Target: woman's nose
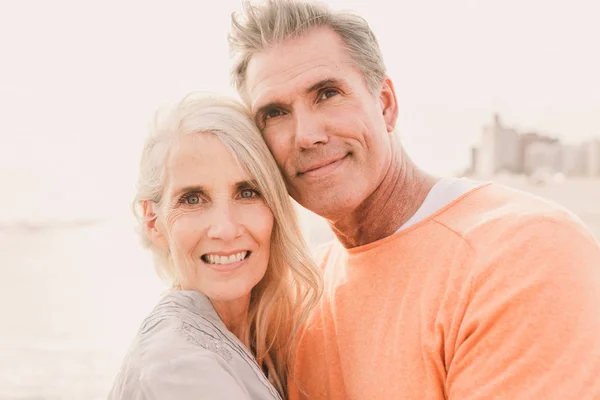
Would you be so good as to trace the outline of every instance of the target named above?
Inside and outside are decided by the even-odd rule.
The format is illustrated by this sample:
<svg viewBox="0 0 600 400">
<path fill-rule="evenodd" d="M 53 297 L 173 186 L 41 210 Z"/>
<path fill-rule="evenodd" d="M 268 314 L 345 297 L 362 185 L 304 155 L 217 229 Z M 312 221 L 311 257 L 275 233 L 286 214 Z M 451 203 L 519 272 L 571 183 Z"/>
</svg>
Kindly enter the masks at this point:
<svg viewBox="0 0 600 400">
<path fill-rule="evenodd" d="M 236 210 L 229 204 L 220 204 L 215 206 L 211 213 L 210 219 L 210 223 L 207 234 L 209 238 L 218 240 L 227 241 L 235 239 L 243 234 L 243 226 L 239 223 Z"/>
</svg>

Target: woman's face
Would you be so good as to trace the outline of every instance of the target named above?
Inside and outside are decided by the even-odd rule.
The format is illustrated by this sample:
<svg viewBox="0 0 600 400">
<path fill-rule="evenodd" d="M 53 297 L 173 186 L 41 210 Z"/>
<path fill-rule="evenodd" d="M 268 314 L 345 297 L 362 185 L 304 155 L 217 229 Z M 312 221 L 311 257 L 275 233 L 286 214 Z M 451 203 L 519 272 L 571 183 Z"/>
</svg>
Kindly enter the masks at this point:
<svg viewBox="0 0 600 400">
<path fill-rule="evenodd" d="M 210 132 L 185 136 L 174 146 L 167 161 L 164 193 L 155 227 L 159 242 L 170 251 L 171 260 L 181 277 L 180 283 L 183 290 L 196 290 L 217 301 L 232 301 L 248 297 L 252 289 L 264 276 L 269 260 L 271 235 L 273 227 L 273 216 L 247 172 L 243 170 L 220 140 Z"/>
</svg>

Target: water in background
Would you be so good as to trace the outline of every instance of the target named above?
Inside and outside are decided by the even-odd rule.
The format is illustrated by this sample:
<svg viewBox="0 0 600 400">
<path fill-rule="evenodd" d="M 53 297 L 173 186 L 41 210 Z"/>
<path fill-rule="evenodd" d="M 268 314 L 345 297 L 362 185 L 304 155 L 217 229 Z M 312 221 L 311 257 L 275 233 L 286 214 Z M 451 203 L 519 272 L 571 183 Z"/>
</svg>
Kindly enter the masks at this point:
<svg viewBox="0 0 600 400">
<path fill-rule="evenodd" d="M 155 276 L 149 254 L 141 248 L 130 219 L 124 218 L 74 226 L 11 226 L 0 230 L 0 400 L 90 400 L 105 399 L 125 352 L 141 321 L 155 304 L 164 288 Z M 600 239 L 600 181 L 572 181 L 542 186 L 528 186 L 525 181 L 510 181 L 512 185 L 523 188 L 564 204 L 580 216 Z M 323 223 L 310 214 L 304 213 L 302 219 L 310 243 L 314 245 L 329 237 L 330 233 Z"/>
<path fill-rule="evenodd" d="M 141 248 L 129 224 L 108 221 L 77 227 L 15 228 L 0 233 L 0 319 L 0 399 L 87 399 L 105 399 L 121 359 L 143 316 L 152 308 L 163 288 L 154 275 L 150 258 Z"/>
</svg>

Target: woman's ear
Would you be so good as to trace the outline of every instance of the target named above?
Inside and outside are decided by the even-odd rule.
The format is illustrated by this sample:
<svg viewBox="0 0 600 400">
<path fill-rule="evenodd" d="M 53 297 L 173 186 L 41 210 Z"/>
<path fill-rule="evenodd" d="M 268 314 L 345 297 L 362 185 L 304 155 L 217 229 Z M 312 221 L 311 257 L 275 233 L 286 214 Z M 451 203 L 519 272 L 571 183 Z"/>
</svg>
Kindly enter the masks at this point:
<svg viewBox="0 0 600 400">
<path fill-rule="evenodd" d="M 164 250 L 168 249 L 167 241 L 162 228 L 162 224 L 159 223 L 157 214 L 156 212 L 157 204 L 148 200 L 141 201 L 141 209 L 145 233 L 150 242 L 159 248 Z"/>
</svg>

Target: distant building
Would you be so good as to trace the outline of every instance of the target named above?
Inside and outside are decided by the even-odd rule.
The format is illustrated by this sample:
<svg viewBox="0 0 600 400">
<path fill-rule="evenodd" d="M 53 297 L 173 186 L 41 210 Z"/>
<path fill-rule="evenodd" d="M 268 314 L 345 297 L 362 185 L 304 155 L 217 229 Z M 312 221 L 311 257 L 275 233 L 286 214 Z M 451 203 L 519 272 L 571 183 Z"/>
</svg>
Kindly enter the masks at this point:
<svg viewBox="0 0 600 400">
<path fill-rule="evenodd" d="M 562 146 L 557 142 L 552 143 L 543 141 L 530 143 L 525 149 L 524 169 L 526 174 L 530 175 L 540 171 L 555 173 L 562 172 Z"/>
<path fill-rule="evenodd" d="M 600 177 L 600 140 L 594 140 L 585 144 L 587 174 L 586 175 L 590 177 Z"/>
<path fill-rule="evenodd" d="M 477 173 L 478 169 L 478 165 L 479 149 L 476 147 L 472 147 L 471 150 L 471 157 L 470 168 L 468 171 L 469 175 L 472 175 Z"/>
<path fill-rule="evenodd" d="M 586 160 L 585 147 L 582 145 L 562 145 L 562 163 L 561 172 L 568 176 L 572 177 L 583 176 L 586 174 L 587 165 Z"/>
<path fill-rule="evenodd" d="M 497 173 L 505 171 L 513 173 L 520 172 L 519 148 L 520 148 L 519 134 L 515 129 L 504 127 L 500 120 L 500 118 L 496 113 L 492 125 L 488 126 L 484 126 L 481 147 L 477 155 L 476 166 L 476 171 L 479 176 L 491 176 Z"/>
<path fill-rule="evenodd" d="M 480 146 L 471 149 L 471 165 L 464 173 L 484 178 L 491 177 L 500 173 L 524 174 L 528 175 L 554 173 L 560 173 L 572 177 L 581 176 L 600 177 L 600 138 L 580 145 L 562 145 L 558 139 L 534 132 L 520 133 L 516 130 L 503 125 L 498 114 L 494 114 L 493 124 L 484 126 Z"/>
<path fill-rule="evenodd" d="M 526 153 L 529 146 L 535 143 L 545 143 L 549 144 L 558 143 L 557 139 L 546 136 L 533 132 L 529 132 L 520 135 L 519 140 L 519 171 L 528 175 L 534 172 L 527 167 L 526 162 Z"/>
</svg>

